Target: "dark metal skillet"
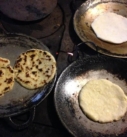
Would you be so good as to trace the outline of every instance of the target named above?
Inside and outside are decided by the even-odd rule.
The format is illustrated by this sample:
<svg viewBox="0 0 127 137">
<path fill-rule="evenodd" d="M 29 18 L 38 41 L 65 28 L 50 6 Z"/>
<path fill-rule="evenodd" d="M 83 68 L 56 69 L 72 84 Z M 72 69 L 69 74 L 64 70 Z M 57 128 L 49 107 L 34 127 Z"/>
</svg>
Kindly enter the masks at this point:
<svg viewBox="0 0 127 137">
<path fill-rule="evenodd" d="M 36 3 L 35 0 L 21 0 L 23 1 L 15 0 L 11 0 L 11 2 L 7 0 L 1 0 L 0 3 L 0 11 L 5 15 L 11 19 L 13 19 L 19 21 L 27 21 L 27 22 L 31 21 L 35 21 L 45 18 L 47 16 L 53 11 L 57 4 L 57 0 L 36 0 Z"/>
<path fill-rule="evenodd" d="M 111 56 L 122 58 L 126 58 L 127 56 L 127 42 L 125 42 L 121 44 L 114 44 L 103 41 L 97 38 L 97 37 L 91 28 L 91 24 L 97 16 L 104 12 L 112 12 L 116 13 L 125 17 L 127 17 L 127 1 L 125 0 L 88 0 L 82 4 L 76 11 L 74 15 L 74 21 L 73 19 L 74 24 L 74 28 L 77 34 L 82 41 L 85 42 L 89 41 L 95 43 L 93 44 L 87 43 L 88 46 L 97 51 L 101 53 L 106 55 Z"/>
<path fill-rule="evenodd" d="M 54 78 L 50 83 L 49 83 L 45 86 L 41 88 L 34 90 L 29 90 L 21 86 L 21 85 L 16 82 L 15 81 L 14 87 L 12 90 L 12 91 L 6 93 L 4 96 L 0 97 L 0 118 L 5 118 L 17 115 L 30 110 L 33 108 L 34 108 L 42 101 L 46 98 L 51 91 L 54 85 L 56 78 L 56 74 Z M 30 49 L 40 49 L 45 50 L 50 52 L 48 48 L 41 42 L 31 37 L 21 34 L 0 34 L 0 57 L 6 58 L 10 60 L 12 66 L 14 66 L 14 64 L 18 56 L 23 52 L 25 52 Z"/>
<path fill-rule="evenodd" d="M 82 111 L 79 106 L 78 97 L 80 91 L 83 85 L 88 81 L 92 79 L 101 79 L 99 78 L 107 79 L 118 85 L 122 88 L 126 95 L 127 95 L 127 62 L 124 60 L 111 57 L 101 56 L 92 56 L 94 57 L 89 57 L 77 60 L 67 67 L 62 73 L 58 79 L 57 83 L 56 84 L 54 98 L 56 110 L 61 121 L 70 133 L 76 137 L 107 137 L 111 136 L 109 137 L 119 136 L 126 137 L 127 135 L 127 114 L 119 120 L 117 121 L 102 124 L 102 123 L 95 122 L 86 117 L 84 113 Z"/>
</svg>

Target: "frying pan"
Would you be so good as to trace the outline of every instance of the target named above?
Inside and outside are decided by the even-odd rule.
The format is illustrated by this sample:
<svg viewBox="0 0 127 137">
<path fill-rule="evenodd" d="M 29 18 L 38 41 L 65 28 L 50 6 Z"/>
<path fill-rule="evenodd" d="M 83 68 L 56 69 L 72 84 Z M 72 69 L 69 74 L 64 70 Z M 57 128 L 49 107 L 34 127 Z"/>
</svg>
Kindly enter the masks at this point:
<svg viewBox="0 0 127 137">
<path fill-rule="evenodd" d="M 74 23 L 74 27 L 75 31 L 79 37 L 83 42 L 89 41 L 95 43 L 93 44 L 88 43 L 87 45 L 94 50 L 95 50 L 103 54 L 110 56 L 122 58 L 126 58 L 127 56 L 127 42 L 125 42 L 121 44 L 115 44 L 109 43 L 99 39 L 91 28 L 91 24 L 97 16 L 98 16 L 102 13 L 107 12 L 112 12 L 116 13 L 125 17 L 127 17 L 127 1 L 125 0 L 88 0 L 82 4 L 76 11 L 74 15 L 73 21 Z"/>
<path fill-rule="evenodd" d="M 89 119 L 82 111 L 79 105 L 78 95 L 83 86 L 90 80 L 95 79 L 107 79 L 121 87 L 127 96 L 127 63 L 125 60 L 117 58 L 101 55 L 103 56 L 95 56 L 79 59 L 70 64 L 62 73 L 58 79 L 55 89 L 54 100 L 57 113 L 62 123 L 73 136 L 78 137 L 110 137 L 119 136 L 126 137 L 127 135 L 127 114 L 123 117 L 120 120 L 108 123 L 103 123 L 95 122 Z"/>
<path fill-rule="evenodd" d="M 56 74 L 54 78 L 50 83 L 49 83 L 43 87 L 35 90 L 30 90 L 23 87 L 19 84 L 16 81 L 13 88 L 10 92 L 7 92 L 4 96 L 0 97 L 0 118 L 4 118 L 14 116 L 20 114 L 29 110 L 35 107 L 42 101 L 46 98 L 51 91 L 54 85 L 55 80 L 56 78 Z M 50 52 L 48 48 L 41 42 L 31 37 L 25 35 L 19 34 L 0 34 L 0 56 L 4 58 L 6 58 L 10 60 L 12 66 L 14 66 L 14 64 L 18 56 L 22 53 L 27 51 L 27 50 L 35 48 L 45 50 Z"/>
</svg>

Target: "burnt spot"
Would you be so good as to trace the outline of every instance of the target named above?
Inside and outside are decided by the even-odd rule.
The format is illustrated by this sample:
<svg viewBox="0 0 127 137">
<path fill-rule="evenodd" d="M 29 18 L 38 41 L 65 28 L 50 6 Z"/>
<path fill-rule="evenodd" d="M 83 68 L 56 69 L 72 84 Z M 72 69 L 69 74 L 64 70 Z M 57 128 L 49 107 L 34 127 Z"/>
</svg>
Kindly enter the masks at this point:
<svg viewBox="0 0 127 137">
<path fill-rule="evenodd" d="M 17 66 L 19 65 L 15 65 L 15 68 L 19 67 Z"/>
<path fill-rule="evenodd" d="M 16 78 L 19 79 L 20 81 L 24 81 L 19 77 Z"/>
<path fill-rule="evenodd" d="M 33 67 L 35 64 L 35 62 L 32 62 Z"/>
<path fill-rule="evenodd" d="M 49 55 L 46 55 L 46 57 L 51 59 Z"/>
<path fill-rule="evenodd" d="M 27 73 L 26 72 L 26 77 L 30 77 L 31 76 Z"/>
<path fill-rule="evenodd" d="M 22 72 L 20 71 L 22 70 L 18 70 L 18 73 Z"/>
<path fill-rule="evenodd" d="M 6 91 L 10 89 L 10 87 L 7 87 L 3 90 Z"/>
<path fill-rule="evenodd" d="M 41 64 L 42 63 L 39 59 L 39 64 Z"/>
<path fill-rule="evenodd" d="M 46 84 L 47 84 L 46 80 L 45 79 L 43 83 Z"/>
<path fill-rule="evenodd" d="M 43 52 L 43 55 L 47 55 L 47 52 Z"/>
<path fill-rule="evenodd" d="M 8 68 L 11 74 L 12 73 L 14 72 L 13 69 L 12 70 L 9 66 Z"/>
<path fill-rule="evenodd" d="M 52 68 L 55 68 L 54 64 L 53 66 L 52 64 Z"/>
<path fill-rule="evenodd" d="M 30 81 L 25 81 L 19 77 L 17 77 L 17 79 L 27 84 L 28 83 L 30 83 Z"/>
<path fill-rule="evenodd" d="M 26 70 L 30 70 L 29 66 L 26 66 Z"/>
<path fill-rule="evenodd" d="M 2 77 L 3 73 L 0 69 L 0 77 Z"/>
<path fill-rule="evenodd" d="M 42 84 L 44 84 L 43 80 L 41 83 Z"/>
<path fill-rule="evenodd" d="M 2 92 L 1 94 L 0 92 L 0 97 L 3 96 Z"/>
<path fill-rule="evenodd" d="M 45 73 L 49 73 L 49 70 L 48 70 L 46 71 L 45 72 Z"/>
<path fill-rule="evenodd" d="M 50 55 L 45 56 L 49 58 L 51 59 Z"/>
<path fill-rule="evenodd" d="M 31 82 L 29 81 L 23 81 L 27 84 Z"/>
<path fill-rule="evenodd" d="M 89 23 L 87 22 L 85 23 L 87 27 L 89 27 Z"/>
<path fill-rule="evenodd" d="M 39 81 L 33 78 L 30 78 L 35 82 Z"/>
<path fill-rule="evenodd" d="M 32 61 L 33 59 L 35 56 L 36 55 L 31 55 L 30 57 Z"/>
<path fill-rule="evenodd" d="M 45 73 L 49 73 L 49 69 L 50 71 L 49 67 L 45 72 Z"/>
<path fill-rule="evenodd" d="M 38 65 L 36 65 L 37 70 L 38 69 Z"/>
<path fill-rule="evenodd" d="M 25 54 L 24 59 L 25 63 L 27 60 L 27 56 Z"/>
<path fill-rule="evenodd" d="M 5 63 L 9 63 L 9 61 L 4 59 L 0 58 L 0 61 Z"/>
<path fill-rule="evenodd" d="M 40 50 L 39 53 L 42 53 L 44 51 Z"/>
<path fill-rule="evenodd" d="M 21 67 L 20 66 L 20 64 L 18 62 L 16 65 L 15 63 L 15 68 Z"/>
<path fill-rule="evenodd" d="M 42 68 L 38 70 L 41 72 L 44 70 Z"/>
<path fill-rule="evenodd" d="M 51 61 L 51 58 L 47 59 L 50 61 Z"/>
<path fill-rule="evenodd" d="M 47 78 L 50 78 L 50 75 L 46 75 Z"/>
<path fill-rule="evenodd" d="M 5 83 L 10 84 L 13 80 L 13 78 L 8 78 L 3 82 L 7 82 Z"/>
<path fill-rule="evenodd" d="M 41 60 L 37 59 L 38 63 L 41 64 L 43 62 Z"/>
<path fill-rule="evenodd" d="M 16 63 L 18 63 L 22 61 L 22 58 L 19 58 Z"/>
<path fill-rule="evenodd" d="M 23 67 L 21 66 L 22 71 L 23 69 Z"/>
<path fill-rule="evenodd" d="M 119 9 L 113 9 L 114 12 L 119 12 Z"/>
<path fill-rule="evenodd" d="M 49 61 L 51 61 L 52 60 L 50 55 L 47 54 L 45 59 Z"/>
<path fill-rule="evenodd" d="M 37 75 L 37 71 L 33 71 L 32 74 L 36 76 Z"/>
<path fill-rule="evenodd" d="M 37 84 L 34 84 L 34 87 L 37 88 Z"/>
</svg>

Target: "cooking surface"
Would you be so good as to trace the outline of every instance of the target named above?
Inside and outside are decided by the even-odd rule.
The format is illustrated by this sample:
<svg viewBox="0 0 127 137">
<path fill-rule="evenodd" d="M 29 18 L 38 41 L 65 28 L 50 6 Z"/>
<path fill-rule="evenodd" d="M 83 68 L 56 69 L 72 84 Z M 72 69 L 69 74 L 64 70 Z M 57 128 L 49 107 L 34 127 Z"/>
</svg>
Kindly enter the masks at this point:
<svg viewBox="0 0 127 137">
<path fill-rule="evenodd" d="M 75 32 L 73 28 L 73 16 L 74 12 L 78 7 L 81 3 L 85 2 L 85 0 L 58 0 L 58 2 L 57 6 L 54 10 L 49 16 L 38 22 L 34 22 L 34 24 L 29 23 L 27 24 L 23 22 L 20 25 L 20 22 L 14 22 L 12 21 L 7 18 L 5 19 L 2 14 L 1 16 L 0 27 L 0 32 L 8 33 L 9 32 L 17 32 L 26 34 L 30 36 L 32 36 L 43 42 L 50 50 L 52 54 L 56 57 L 58 70 L 58 77 L 62 71 L 70 64 L 72 60 L 75 60 L 78 56 L 80 54 L 84 56 L 98 54 L 87 46 L 81 44 L 79 47 L 79 51 L 85 51 L 86 54 L 82 54 L 82 52 L 79 52 L 72 58 L 70 53 L 73 51 L 77 53 L 77 49 L 75 45 L 79 44 L 81 42 Z M 54 104 L 54 88 L 49 95 L 49 96 L 36 107 L 35 118 L 32 124 L 27 128 L 19 131 L 12 128 L 6 120 L 7 119 L 0 119 L 0 137 L 23 137 L 21 136 L 28 137 L 72 137 L 72 136 L 62 124 L 56 112 Z M 21 123 L 26 121 L 28 113 L 24 113 L 26 114 L 19 115 L 14 117 L 13 120 L 17 123 Z M 57 13 L 53 12 L 57 10 Z M 49 26 L 49 22 L 51 23 L 50 26 Z M 50 29 L 47 27 L 48 25 L 50 28 Z M 44 22 L 48 22 L 47 24 Z"/>
</svg>

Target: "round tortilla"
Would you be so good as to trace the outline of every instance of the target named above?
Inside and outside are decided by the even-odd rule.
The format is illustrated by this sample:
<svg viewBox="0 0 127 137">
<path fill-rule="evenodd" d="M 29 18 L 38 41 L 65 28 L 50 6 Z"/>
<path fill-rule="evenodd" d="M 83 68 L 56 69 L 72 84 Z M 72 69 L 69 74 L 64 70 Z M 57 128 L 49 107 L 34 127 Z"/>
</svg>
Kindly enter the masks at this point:
<svg viewBox="0 0 127 137">
<path fill-rule="evenodd" d="M 11 90 L 12 90 L 12 89 L 14 85 L 14 81 L 15 83 L 14 78 L 14 71 L 12 67 L 10 65 L 10 61 L 8 59 L 4 58 L 1 58 L 0 56 L 0 96 L 5 95 L 3 94 Z"/>
<path fill-rule="evenodd" d="M 35 89 L 43 86 L 50 82 L 54 77 L 54 76 L 56 73 L 56 62 L 53 56 L 49 52 L 38 49 L 32 49 L 28 51 L 24 53 L 23 53 L 20 55 L 15 63 L 14 69 L 15 71 L 15 77 L 18 82 L 23 86 L 26 88 L 31 89 Z"/>
<path fill-rule="evenodd" d="M 106 12 L 101 14 L 92 22 L 91 26 L 98 38 L 100 38 L 100 39 L 111 43 L 120 44 L 127 41 L 127 18 L 124 17 L 115 13 L 110 12 Z"/>
<path fill-rule="evenodd" d="M 94 121 L 103 122 L 101 123 L 111 122 L 115 120 L 119 120 L 120 118 L 124 116 L 127 110 L 127 97 L 122 89 L 117 85 L 113 83 L 108 80 L 104 79 L 99 79 L 97 80 L 92 80 L 88 81 L 84 87 L 82 88 L 80 93 L 79 94 L 79 104 L 82 110 L 88 117 Z"/>
</svg>

